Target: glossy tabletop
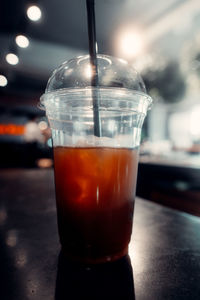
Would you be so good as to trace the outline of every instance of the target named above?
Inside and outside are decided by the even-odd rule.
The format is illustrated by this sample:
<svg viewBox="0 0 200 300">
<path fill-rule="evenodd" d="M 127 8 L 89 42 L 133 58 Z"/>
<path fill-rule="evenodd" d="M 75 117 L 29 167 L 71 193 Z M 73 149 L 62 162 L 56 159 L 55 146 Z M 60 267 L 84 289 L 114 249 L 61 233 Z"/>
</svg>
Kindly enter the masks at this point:
<svg viewBox="0 0 200 300">
<path fill-rule="evenodd" d="M 53 174 L 53 170 L 27 170 L 18 169 L 14 170 L 1 170 L 0 175 L 0 300 L 22 300 L 29 299 L 46 300 L 107 299 L 119 299 L 123 300 L 130 299 L 144 300 L 175 299 L 200 299 L 200 218 L 185 213 L 181 213 L 138 198 L 136 199 L 132 240 L 129 249 L 130 257 L 126 257 L 116 262 L 93 266 L 80 266 L 66 260 L 60 250 L 57 229 Z"/>
</svg>

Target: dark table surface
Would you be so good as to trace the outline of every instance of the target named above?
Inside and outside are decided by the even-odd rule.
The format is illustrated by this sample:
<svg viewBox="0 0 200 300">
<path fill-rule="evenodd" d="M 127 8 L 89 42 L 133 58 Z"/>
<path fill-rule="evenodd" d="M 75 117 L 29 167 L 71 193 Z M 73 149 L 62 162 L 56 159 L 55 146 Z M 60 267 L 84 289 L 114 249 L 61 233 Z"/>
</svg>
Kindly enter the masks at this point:
<svg viewBox="0 0 200 300">
<path fill-rule="evenodd" d="M 133 233 L 129 249 L 130 258 L 126 257 L 116 262 L 90 267 L 84 267 L 68 262 L 61 254 L 57 231 L 53 174 L 53 170 L 0 170 L 0 300 L 16 300 L 35 299 L 39 300 L 86 299 L 119 299 L 123 300 L 130 299 L 144 300 L 175 299 L 200 299 L 200 218 L 185 213 L 181 213 L 141 199 L 136 199 Z"/>
</svg>

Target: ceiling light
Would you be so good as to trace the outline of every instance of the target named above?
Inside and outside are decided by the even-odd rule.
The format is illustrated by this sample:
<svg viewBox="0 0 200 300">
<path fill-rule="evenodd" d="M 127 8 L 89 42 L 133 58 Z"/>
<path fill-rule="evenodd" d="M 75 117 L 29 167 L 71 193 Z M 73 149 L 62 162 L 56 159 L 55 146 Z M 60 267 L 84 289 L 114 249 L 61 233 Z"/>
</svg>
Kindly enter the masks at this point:
<svg viewBox="0 0 200 300">
<path fill-rule="evenodd" d="M 144 42 L 143 44 L 142 36 L 139 32 L 131 30 L 132 29 L 124 29 L 126 30 L 122 30 L 118 36 L 117 47 L 118 51 L 120 56 L 126 58 L 126 59 L 130 59 L 135 57 L 141 53 L 144 47 Z"/>
<path fill-rule="evenodd" d="M 18 56 L 16 54 L 12 53 L 8 53 L 6 56 L 6 60 L 9 64 L 14 65 L 18 64 L 19 60 Z"/>
<path fill-rule="evenodd" d="M 5 87 L 6 86 L 8 82 L 6 77 L 4 75 L 0 75 L 0 85 L 1 87 Z"/>
<path fill-rule="evenodd" d="M 38 21 L 41 17 L 42 14 L 40 8 L 38 6 L 34 5 L 35 6 L 30 6 L 27 10 L 27 15 L 30 20 L 34 21 Z"/>
<path fill-rule="evenodd" d="M 16 36 L 15 40 L 17 45 L 22 48 L 25 48 L 29 46 L 29 41 L 27 37 L 23 35 L 20 35 Z"/>
</svg>

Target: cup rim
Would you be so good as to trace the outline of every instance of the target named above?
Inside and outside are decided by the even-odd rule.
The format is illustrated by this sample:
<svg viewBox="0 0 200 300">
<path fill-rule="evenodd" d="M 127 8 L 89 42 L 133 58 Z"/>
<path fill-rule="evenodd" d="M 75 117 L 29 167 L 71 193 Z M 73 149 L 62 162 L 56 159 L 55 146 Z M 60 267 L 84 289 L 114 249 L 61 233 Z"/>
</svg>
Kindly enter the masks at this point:
<svg viewBox="0 0 200 300">
<path fill-rule="evenodd" d="M 106 91 L 112 90 L 114 89 L 119 92 L 121 91 L 122 93 L 125 92 L 129 94 L 130 96 L 133 95 L 139 95 L 143 97 L 148 103 L 148 108 L 147 110 L 151 109 L 151 108 L 153 101 L 152 97 L 149 95 L 141 91 L 118 87 L 97 87 L 87 86 L 89 87 L 84 87 L 64 88 L 52 91 L 45 92 L 40 98 L 40 100 L 38 104 L 38 108 L 39 108 L 42 110 L 46 110 L 44 102 L 45 102 L 45 98 L 51 95 L 55 97 L 56 96 L 61 96 L 67 94 L 69 95 L 78 92 L 86 92 L 87 90 L 90 91 L 97 89 L 103 91 L 101 92 Z M 123 101 L 123 99 L 120 99 L 120 101 Z M 124 99 L 124 101 L 127 101 L 127 99 Z M 128 100 L 131 101 L 131 99 Z"/>
</svg>

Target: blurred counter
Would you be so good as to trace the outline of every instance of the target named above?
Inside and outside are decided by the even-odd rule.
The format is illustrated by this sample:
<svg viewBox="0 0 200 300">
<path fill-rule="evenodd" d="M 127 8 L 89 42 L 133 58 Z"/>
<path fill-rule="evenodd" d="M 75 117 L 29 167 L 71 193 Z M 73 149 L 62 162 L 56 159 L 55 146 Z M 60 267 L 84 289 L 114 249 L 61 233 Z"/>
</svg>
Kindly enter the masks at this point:
<svg viewBox="0 0 200 300">
<path fill-rule="evenodd" d="M 200 153 L 198 154 L 191 154 L 184 152 L 176 152 L 174 151 L 167 155 L 144 155 L 140 156 L 140 162 L 143 163 L 160 165 L 164 165 L 176 167 L 182 167 L 199 169 L 200 171 Z"/>
<path fill-rule="evenodd" d="M 133 234 L 129 249 L 130 256 L 116 262 L 101 265 L 94 267 L 84 267 L 68 262 L 60 252 L 60 247 L 57 233 L 56 214 L 53 177 L 53 170 L 44 170 L 34 169 L 26 170 L 20 169 L 10 170 L 1 170 L 0 180 L 0 298 L 7 300 L 43 299 L 54 300 L 75 299 L 105 300 L 110 299 L 125 300 L 184 299 L 199 299 L 200 291 L 200 238 L 199 234 L 200 218 L 176 211 L 148 201 L 137 198 L 136 201 Z"/>
<path fill-rule="evenodd" d="M 137 195 L 142 197 L 176 209 L 200 216 L 200 154 L 189 154 L 182 152 L 175 153 L 168 155 L 141 156 L 140 159 L 138 174 L 138 178 Z"/>
</svg>

